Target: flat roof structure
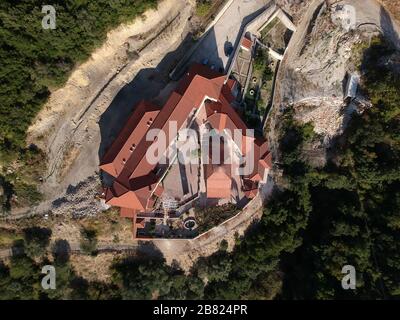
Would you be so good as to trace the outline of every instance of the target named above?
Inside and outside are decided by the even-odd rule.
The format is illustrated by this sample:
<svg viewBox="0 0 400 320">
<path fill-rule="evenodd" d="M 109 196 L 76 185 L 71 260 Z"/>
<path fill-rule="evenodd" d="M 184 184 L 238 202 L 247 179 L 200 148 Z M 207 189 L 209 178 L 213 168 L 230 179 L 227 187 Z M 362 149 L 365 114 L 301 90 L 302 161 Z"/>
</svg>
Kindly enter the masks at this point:
<svg viewBox="0 0 400 320">
<path fill-rule="evenodd" d="M 244 36 L 241 42 L 241 48 L 247 51 L 250 51 L 252 49 L 253 43 L 252 41 L 245 36 L 245 38 Z"/>
</svg>

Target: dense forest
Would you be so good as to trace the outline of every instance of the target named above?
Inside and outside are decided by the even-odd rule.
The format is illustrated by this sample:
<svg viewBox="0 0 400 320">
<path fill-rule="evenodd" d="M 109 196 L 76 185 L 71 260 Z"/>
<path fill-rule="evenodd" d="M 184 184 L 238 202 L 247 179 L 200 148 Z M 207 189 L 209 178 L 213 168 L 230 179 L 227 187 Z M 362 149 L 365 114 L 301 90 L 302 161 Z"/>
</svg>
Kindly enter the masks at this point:
<svg viewBox="0 0 400 320">
<path fill-rule="evenodd" d="M 364 73 L 363 88 L 374 106 L 360 115 L 355 114 L 344 136 L 335 143 L 334 156 L 323 170 L 314 170 L 308 167 L 296 179 L 305 181 L 308 186 L 307 193 L 311 201 L 311 213 L 302 237 L 302 244 L 290 255 L 284 255 L 280 263 L 285 276 L 282 298 L 362 298 L 383 299 L 400 297 L 400 236 L 399 232 L 400 222 L 400 78 L 398 74 L 393 74 L 389 68 L 379 63 L 378 57 L 389 56 L 392 52 L 383 41 L 374 41 L 372 47 L 365 51 L 363 67 Z M 340 285 L 341 267 L 347 264 L 353 265 L 357 271 L 357 290 L 343 290 Z"/>
<path fill-rule="evenodd" d="M 40 258 L 48 244 L 49 232 L 45 230 L 26 230 L 24 238 L 15 244 L 16 252 L 8 265 L 0 264 L 0 299 L 40 298 L 45 299 L 67 298 L 83 299 L 292 299 L 387 299 L 400 297 L 400 167 L 400 78 L 386 67 L 378 64 L 376 57 L 392 53 L 385 43 L 377 41 L 365 52 L 363 88 L 374 106 L 360 114 L 355 114 L 344 134 L 335 141 L 333 153 L 325 167 L 315 168 L 311 166 L 304 151 L 305 145 L 318 138 L 310 124 L 302 125 L 294 120 L 293 110 L 287 110 L 281 120 L 280 148 L 282 152 L 281 165 L 286 182 L 284 187 L 277 189 L 268 203 L 260 222 L 253 226 L 242 239 L 238 237 L 234 252 L 226 252 L 226 243 L 222 242 L 219 251 L 209 257 L 199 259 L 187 276 L 177 266 L 167 266 L 161 254 L 157 259 L 139 256 L 116 259 L 111 268 L 112 283 L 90 282 L 76 275 L 68 256 L 68 243 L 62 240 L 57 241 L 52 248 L 54 262 L 58 271 L 58 290 L 44 292 L 40 286 L 40 268 L 50 257 Z M 342 266 L 352 264 L 357 270 L 357 290 L 343 290 L 341 286 Z M 89 254 L 96 254 L 92 247 Z"/>
<path fill-rule="evenodd" d="M 344 134 L 335 141 L 327 164 L 322 168 L 314 168 L 304 152 L 305 146 L 318 138 L 310 124 L 302 125 L 294 120 L 293 110 L 287 110 L 281 120 L 280 148 L 282 155 L 280 161 L 285 183 L 276 190 L 265 208 L 261 221 L 250 228 L 244 237 L 238 238 L 234 252 L 227 252 L 226 242 L 222 242 L 219 251 L 209 257 L 198 260 L 188 276 L 177 266 L 167 266 L 162 256 L 151 258 L 139 256 L 116 259 L 111 267 L 112 279 L 111 283 L 91 282 L 77 275 L 69 258 L 69 244 L 61 238 L 49 249 L 50 230 L 36 228 L 24 230 L 24 238 L 14 243 L 14 255 L 8 263 L 0 262 L 0 299 L 255 299 L 387 299 L 400 298 L 400 78 L 386 66 L 378 63 L 377 56 L 389 56 L 392 52 L 385 43 L 377 41 L 364 54 L 362 89 L 374 105 L 360 114 L 355 114 Z M 85 60 L 93 50 L 104 40 L 107 30 L 142 13 L 148 8 L 156 5 L 157 0 L 74 0 L 52 1 L 57 13 L 57 29 L 45 31 L 42 26 L 41 2 L 36 0 L 18 1 L 5 0 L 0 3 L 0 55 L 1 59 L 0 106 L 0 186 L 3 190 L 0 199 L 2 210 L 9 210 L 12 197 L 17 194 L 20 204 L 31 205 L 41 200 L 35 186 L 45 161 L 45 155 L 34 146 L 25 146 L 26 130 L 52 91 L 63 84 L 75 64 Z M 56 266 L 57 272 L 57 290 L 43 290 L 40 285 L 41 267 L 50 263 Z M 357 270 L 357 290 L 345 290 L 341 289 L 342 266 L 352 264 Z M 87 231 L 83 245 L 87 254 L 96 255 L 96 237 Z M 19 171 L 9 170 L 11 165 L 18 166 Z"/>
<path fill-rule="evenodd" d="M 1 199 L 0 212 L 9 210 L 13 195 L 17 195 L 20 206 L 35 204 L 40 198 L 35 186 L 45 166 L 45 155 L 33 146 L 26 146 L 26 132 L 33 119 L 46 101 L 51 91 L 63 85 L 74 66 L 88 58 L 91 52 L 104 41 L 108 30 L 143 13 L 146 9 L 157 6 L 157 0 L 98 0 L 94 1 L 84 0 L 62 0 L 52 1 L 56 14 L 56 29 L 42 29 L 42 20 L 45 15 L 42 11 L 43 2 L 38 0 L 17 1 L 3 0 L 0 4 L 0 100 L 0 188 L 4 189 Z M 35 167 L 35 173 L 16 170 L 26 166 Z"/>
</svg>

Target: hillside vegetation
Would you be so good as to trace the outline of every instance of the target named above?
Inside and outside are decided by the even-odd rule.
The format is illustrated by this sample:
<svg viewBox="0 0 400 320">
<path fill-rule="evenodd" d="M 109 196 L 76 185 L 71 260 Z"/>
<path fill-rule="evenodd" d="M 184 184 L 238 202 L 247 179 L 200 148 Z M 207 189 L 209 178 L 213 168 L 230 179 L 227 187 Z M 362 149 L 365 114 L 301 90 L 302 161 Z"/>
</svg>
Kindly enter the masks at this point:
<svg viewBox="0 0 400 320">
<path fill-rule="evenodd" d="M 298 162 L 299 155 L 289 160 L 297 164 L 294 173 L 292 164 L 285 169 L 286 174 L 292 181 L 292 187 L 302 182 L 301 191 L 310 202 L 308 207 L 309 215 L 302 236 L 301 244 L 295 249 L 294 253 L 282 255 L 281 268 L 285 274 L 281 298 L 329 299 L 340 298 L 377 299 L 398 298 L 400 294 L 398 287 L 400 272 L 399 237 L 400 215 L 400 81 L 399 76 L 378 63 L 377 57 L 390 55 L 391 51 L 385 43 L 376 41 L 364 54 L 363 68 L 365 72 L 363 88 L 374 106 L 360 115 L 354 115 L 350 124 L 343 137 L 336 142 L 334 158 L 321 170 L 315 170 L 302 161 Z M 342 270 L 343 265 L 353 265 L 357 272 L 357 290 L 343 290 L 341 286 Z"/>
<path fill-rule="evenodd" d="M 384 43 L 375 43 L 366 51 L 364 63 L 365 73 L 363 88 L 373 103 L 373 107 L 360 115 L 355 115 L 344 135 L 337 141 L 333 158 L 323 169 L 315 169 L 307 161 L 303 151 L 306 144 L 318 138 L 309 124 L 302 125 L 295 121 L 292 110 L 287 111 L 281 119 L 280 147 L 283 155 L 281 161 L 286 186 L 275 193 L 265 209 L 261 221 L 250 230 L 245 237 L 237 239 L 237 244 L 233 252 L 226 252 L 226 243 L 221 243 L 221 250 L 209 257 L 199 259 L 188 276 L 178 267 L 167 266 L 162 256 L 153 259 L 137 257 L 116 259 L 111 269 L 112 283 L 89 282 L 77 276 L 68 259 L 62 259 L 54 253 L 55 262 L 60 269 L 61 284 L 58 291 L 48 293 L 37 287 L 37 269 L 48 260 L 33 260 L 46 242 L 43 237 L 37 239 L 26 236 L 16 243 L 23 253 L 13 258 L 9 266 L 0 265 L 0 298 L 7 298 L 144 299 L 196 299 L 200 298 L 215 299 L 380 299 L 399 298 L 400 266 L 400 191 L 400 78 L 387 69 L 374 63 L 377 55 L 387 55 L 391 52 Z M 348 264 L 353 265 L 357 272 L 357 290 L 345 290 L 341 289 L 342 267 Z"/>
<path fill-rule="evenodd" d="M 46 164 L 46 156 L 34 146 L 25 146 L 26 132 L 33 119 L 46 101 L 51 91 L 63 85 L 74 66 L 88 58 L 91 52 L 104 41 L 108 30 L 144 13 L 146 9 L 157 6 L 157 0 L 119 0 L 115 1 L 101 0 L 96 1 L 78 0 L 56 1 L 52 3 L 56 11 L 56 30 L 46 30 L 42 29 L 42 1 L 35 0 L 19 1 L 5 0 L 0 2 L 0 58 L 2 62 L 0 68 L 0 97 L 1 101 L 0 110 L 0 192 L 3 211 L 8 211 L 13 206 L 22 206 L 36 204 L 40 199 L 40 195 L 37 191 L 36 186 Z M 28 166 L 33 172 L 21 172 Z"/>
</svg>

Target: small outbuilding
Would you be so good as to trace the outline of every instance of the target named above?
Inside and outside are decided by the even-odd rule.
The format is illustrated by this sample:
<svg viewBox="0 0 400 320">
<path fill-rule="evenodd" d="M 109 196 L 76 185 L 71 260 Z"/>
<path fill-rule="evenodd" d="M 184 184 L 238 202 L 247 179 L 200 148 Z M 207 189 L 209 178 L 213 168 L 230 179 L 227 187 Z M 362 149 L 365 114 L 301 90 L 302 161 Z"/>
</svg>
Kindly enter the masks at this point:
<svg viewBox="0 0 400 320">
<path fill-rule="evenodd" d="M 243 37 L 241 44 L 241 49 L 242 49 L 246 51 L 251 51 L 253 44 L 253 42 L 245 36 L 246 37 Z"/>
</svg>

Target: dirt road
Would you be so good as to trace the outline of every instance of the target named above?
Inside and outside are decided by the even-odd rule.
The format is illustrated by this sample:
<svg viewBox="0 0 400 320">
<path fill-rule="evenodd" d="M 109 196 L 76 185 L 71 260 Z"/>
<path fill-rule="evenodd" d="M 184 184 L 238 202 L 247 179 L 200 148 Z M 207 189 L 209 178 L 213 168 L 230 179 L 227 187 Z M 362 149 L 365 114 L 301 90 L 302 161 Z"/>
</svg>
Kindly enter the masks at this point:
<svg viewBox="0 0 400 320">
<path fill-rule="evenodd" d="M 228 241 L 229 246 L 232 250 L 235 242 L 236 235 L 242 235 L 254 221 L 260 219 L 262 212 L 262 202 L 260 196 L 257 196 L 246 208 L 237 215 L 223 224 L 215 228 L 195 239 L 191 240 L 186 240 L 176 239 L 170 240 L 166 239 L 147 241 L 137 241 L 133 243 L 102 243 L 97 246 L 98 253 L 135 253 L 139 251 L 143 252 L 149 255 L 162 253 L 168 263 L 175 261 L 187 272 L 199 256 L 207 256 L 218 250 L 220 242 L 224 239 Z M 70 252 L 74 254 L 83 254 L 79 242 L 69 241 Z M 12 249 L 0 249 L 0 260 L 11 257 L 13 253 Z M 271 184 L 267 185 L 264 195 L 268 195 L 271 191 Z"/>
</svg>

